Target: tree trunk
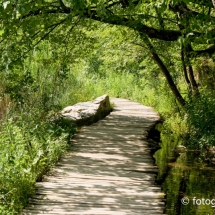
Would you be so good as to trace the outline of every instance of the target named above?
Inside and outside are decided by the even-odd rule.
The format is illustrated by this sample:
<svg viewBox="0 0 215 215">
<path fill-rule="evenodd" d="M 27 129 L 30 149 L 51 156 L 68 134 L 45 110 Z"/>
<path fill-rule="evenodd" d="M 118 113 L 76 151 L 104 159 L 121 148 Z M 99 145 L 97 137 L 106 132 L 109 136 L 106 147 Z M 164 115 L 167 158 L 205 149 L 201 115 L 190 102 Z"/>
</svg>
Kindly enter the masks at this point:
<svg viewBox="0 0 215 215">
<path fill-rule="evenodd" d="M 152 58 L 159 67 L 163 73 L 168 83 L 168 84 L 176 99 L 182 107 L 185 106 L 186 102 L 181 95 L 170 74 L 168 70 L 161 59 L 160 58 L 154 49 L 153 45 L 152 45 L 147 36 L 142 34 L 141 36 L 143 40 L 149 49 L 152 55 Z"/>
<path fill-rule="evenodd" d="M 183 47 L 182 46 L 181 53 L 181 60 L 183 68 L 184 74 L 185 79 L 188 85 L 190 86 L 190 81 L 188 77 L 186 65 L 184 53 Z"/>
<path fill-rule="evenodd" d="M 195 80 L 192 66 L 190 64 L 188 67 L 189 77 L 190 81 L 193 94 L 194 97 L 198 97 L 199 95 L 198 86 Z"/>
<path fill-rule="evenodd" d="M 192 66 L 190 61 L 190 57 L 189 54 L 192 50 L 191 44 L 189 40 L 188 45 L 182 44 L 181 51 L 181 57 L 184 73 L 185 79 L 189 86 L 188 87 L 188 92 L 190 96 L 190 88 L 191 86 L 192 94 L 194 97 L 198 97 L 199 93 L 198 88 L 198 86 L 195 80 Z M 188 17 L 185 16 L 183 19 L 183 17 L 181 13 L 178 13 L 178 22 L 184 19 L 185 22 L 185 24 L 183 25 L 179 25 L 179 29 L 181 30 L 186 29 L 186 25 L 189 26 L 189 21 Z M 184 38 L 186 37 L 186 33 L 188 33 L 189 32 L 184 32 Z M 184 4 L 183 2 L 182 4 Z"/>
<path fill-rule="evenodd" d="M 192 65 L 191 64 L 189 56 L 189 52 L 192 51 L 192 48 L 190 44 L 189 43 L 185 49 L 185 54 L 186 52 L 185 56 L 186 60 L 185 58 L 185 63 L 187 66 L 188 70 L 188 74 L 191 87 L 192 91 L 194 97 L 198 97 L 199 95 L 198 86 L 195 80 L 193 69 Z"/>
<path fill-rule="evenodd" d="M 186 104 L 185 100 L 183 98 L 177 88 L 177 87 L 174 82 L 168 70 L 160 58 L 157 54 L 153 52 L 152 55 L 153 60 L 155 61 L 163 73 L 167 81 L 169 86 L 173 93 L 176 99 L 182 107 Z"/>
<path fill-rule="evenodd" d="M 187 89 L 188 93 L 188 97 L 191 98 L 192 98 L 192 92 L 190 80 L 189 80 L 187 68 L 185 60 L 185 52 L 182 44 L 181 53 L 181 59 L 183 70 L 184 75 L 186 82 L 188 85 Z"/>
</svg>

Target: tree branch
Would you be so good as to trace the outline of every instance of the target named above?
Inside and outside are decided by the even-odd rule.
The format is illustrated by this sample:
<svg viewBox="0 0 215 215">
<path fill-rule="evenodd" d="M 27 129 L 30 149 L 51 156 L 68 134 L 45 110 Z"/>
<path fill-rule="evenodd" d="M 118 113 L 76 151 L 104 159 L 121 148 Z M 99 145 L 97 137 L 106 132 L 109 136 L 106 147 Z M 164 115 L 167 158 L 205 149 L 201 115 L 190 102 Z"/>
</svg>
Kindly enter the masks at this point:
<svg viewBox="0 0 215 215">
<path fill-rule="evenodd" d="M 64 4 L 62 0 L 59 0 L 60 6 L 65 13 L 70 13 L 70 8 L 69 8 Z"/>
<path fill-rule="evenodd" d="M 116 15 L 107 10 L 106 12 L 107 12 L 106 16 L 104 16 L 98 15 L 97 11 L 92 9 L 92 7 L 90 11 L 89 8 L 85 8 L 84 10 L 83 8 L 81 15 L 83 18 L 87 18 L 106 23 L 115 25 L 119 25 L 123 26 L 128 27 L 137 31 L 140 33 L 142 33 L 146 34 L 151 38 L 157 39 L 165 41 L 176 41 L 181 35 L 182 37 L 182 31 L 178 30 L 163 29 L 159 29 L 149 26 L 146 25 L 142 23 L 142 20 L 135 20 L 131 18 L 130 19 L 128 18 Z M 62 0 L 59 0 L 61 4 L 58 8 L 48 10 L 44 10 L 44 8 L 38 8 L 37 10 L 33 11 L 30 12 L 22 17 L 22 19 L 26 18 L 30 16 L 36 16 L 45 13 L 59 13 L 70 14 L 70 8 L 66 7 L 63 3 Z M 203 35 L 205 33 L 197 32 L 188 32 L 193 34 L 190 36 L 191 40 L 196 37 Z M 215 37 L 215 31 L 211 31 L 212 35 L 212 37 Z M 140 1 L 136 0 L 138 1 L 133 1 L 133 3 L 137 3 Z M 119 4 L 121 1 L 116 2 Z M 110 4 L 111 5 L 114 3 Z"/>
<path fill-rule="evenodd" d="M 209 48 L 202 50 L 192 50 L 191 53 L 191 57 L 194 56 L 192 57 L 201 56 L 210 55 L 215 53 L 215 45 L 210 46 Z"/>
<path fill-rule="evenodd" d="M 64 19 L 59 22 L 51 25 L 47 28 L 52 28 L 42 36 L 39 41 L 38 41 L 32 46 L 35 47 L 43 40 L 53 31 L 55 30 L 55 28 L 62 24 L 62 23 L 66 21 L 66 19 Z"/>
<path fill-rule="evenodd" d="M 161 39 L 159 40 L 170 41 L 176 41 L 182 34 L 180 31 L 172 30 L 157 29 L 152 27 L 150 27 L 142 23 L 141 21 L 129 19 L 124 17 L 123 18 L 119 16 L 112 14 L 109 16 L 103 17 L 99 17 L 96 12 L 97 11 L 91 10 L 90 13 L 87 11 L 86 10 L 84 14 L 83 12 L 83 16 L 86 18 L 90 18 L 94 20 L 99 21 L 110 24 L 128 27 L 137 31 L 141 33 L 147 34 L 150 38 Z"/>
<path fill-rule="evenodd" d="M 75 28 L 80 21 L 82 19 L 78 18 L 74 23 L 74 25 L 72 25 L 72 27 L 68 30 L 64 39 L 62 40 L 65 41 L 65 40 L 69 41 L 69 39 L 68 38 L 73 29 Z"/>
<path fill-rule="evenodd" d="M 143 40 L 151 53 L 151 56 L 152 58 L 159 67 L 164 75 L 169 86 L 175 97 L 179 103 L 182 107 L 186 105 L 186 102 L 181 95 L 175 83 L 174 82 L 172 77 L 169 71 L 166 66 L 163 62 L 161 58 L 160 58 L 152 44 L 147 36 L 143 34 L 140 35 Z"/>
<path fill-rule="evenodd" d="M 208 8 L 213 8 L 213 5 L 211 0 L 190 0 L 191 3 L 196 4 L 203 6 L 210 7 Z"/>
<path fill-rule="evenodd" d="M 43 8 L 38 8 L 37 10 L 33 11 L 31 11 L 27 14 L 21 17 L 20 16 L 20 20 L 28 18 L 28 17 L 42 15 L 44 13 L 50 14 L 65 13 L 65 11 L 64 11 L 60 8 L 46 10 L 42 7 Z"/>
<path fill-rule="evenodd" d="M 179 3 L 172 5 L 170 3 L 169 8 L 170 10 L 176 13 L 180 13 L 180 15 L 186 14 L 188 19 L 192 17 L 195 17 L 200 15 L 204 15 L 206 17 L 211 18 L 215 18 L 215 17 L 211 16 L 209 15 L 211 14 L 201 14 L 188 8 L 186 4 L 182 2 L 180 3 Z"/>
</svg>

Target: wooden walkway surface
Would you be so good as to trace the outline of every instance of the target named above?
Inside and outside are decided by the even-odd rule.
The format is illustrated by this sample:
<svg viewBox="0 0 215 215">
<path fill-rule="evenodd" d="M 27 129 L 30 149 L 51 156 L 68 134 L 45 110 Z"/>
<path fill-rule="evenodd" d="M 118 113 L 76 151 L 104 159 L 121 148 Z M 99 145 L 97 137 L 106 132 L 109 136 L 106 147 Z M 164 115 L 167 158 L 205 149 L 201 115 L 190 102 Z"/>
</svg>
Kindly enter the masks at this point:
<svg viewBox="0 0 215 215">
<path fill-rule="evenodd" d="M 41 214 L 87 215 L 154 215 L 163 214 L 165 204 L 164 201 L 164 193 L 162 193 L 160 187 L 155 185 L 155 180 L 157 169 L 150 154 L 150 150 L 147 144 L 147 131 L 159 118 L 158 114 L 154 112 L 152 108 L 144 106 L 138 103 L 123 99 L 112 99 L 114 106 L 114 111 L 104 119 L 90 126 L 83 127 L 75 136 L 71 142 L 73 146 L 71 151 L 61 160 L 45 178 L 42 182 L 37 183 L 35 196 L 30 201 L 28 206 L 23 210 L 22 214 L 30 215 Z"/>
</svg>

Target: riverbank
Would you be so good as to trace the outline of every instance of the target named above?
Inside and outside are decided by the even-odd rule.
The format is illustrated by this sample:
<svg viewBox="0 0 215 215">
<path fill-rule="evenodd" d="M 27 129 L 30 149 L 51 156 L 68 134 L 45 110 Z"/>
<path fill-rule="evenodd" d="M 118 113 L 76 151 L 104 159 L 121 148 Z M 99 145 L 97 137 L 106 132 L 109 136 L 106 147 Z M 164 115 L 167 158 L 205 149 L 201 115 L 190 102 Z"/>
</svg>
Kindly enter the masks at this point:
<svg viewBox="0 0 215 215">
<path fill-rule="evenodd" d="M 172 134 L 167 133 L 163 134 L 161 132 L 161 144 L 160 142 L 161 149 L 155 152 L 154 156 L 159 170 L 157 178 L 157 183 L 161 185 L 163 190 L 166 194 L 166 210 L 165 210 L 168 215 L 196 214 L 197 215 L 208 214 L 213 215 L 214 211 L 213 206 L 211 202 L 214 198 L 215 188 L 215 165 L 203 159 L 204 151 L 194 150 L 188 150 L 183 152 L 177 153 L 172 149 L 178 145 L 183 144 L 183 139 L 179 138 Z M 190 202 L 187 205 L 183 203 L 184 198 Z M 203 203 L 203 197 L 208 202 L 207 204 Z"/>
</svg>

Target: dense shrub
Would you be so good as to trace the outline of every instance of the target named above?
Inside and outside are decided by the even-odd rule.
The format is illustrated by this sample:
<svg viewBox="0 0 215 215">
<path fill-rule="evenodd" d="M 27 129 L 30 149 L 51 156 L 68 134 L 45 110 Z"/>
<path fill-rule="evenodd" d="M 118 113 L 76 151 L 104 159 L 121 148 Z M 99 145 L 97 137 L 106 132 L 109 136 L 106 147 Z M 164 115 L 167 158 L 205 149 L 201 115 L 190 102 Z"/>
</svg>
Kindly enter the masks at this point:
<svg viewBox="0 0 215 215">
<path fill-rule="evenodd" d="M 215 96 L 213 93 L 202 91 L 201 96 L 195 99 L 188 104 L 187 111 L 187 118 L 189 126 L 189 131 L 190 135 L 189 146 L 193 148 L 197 148 L 201 149 L 210 147 L 215 145 L 215 111 L 214 107 L 215 101 Z"/>
</svg>

